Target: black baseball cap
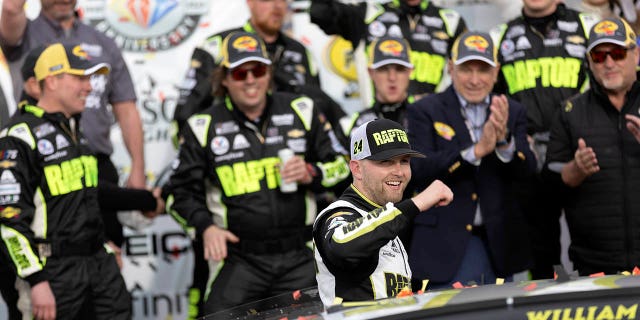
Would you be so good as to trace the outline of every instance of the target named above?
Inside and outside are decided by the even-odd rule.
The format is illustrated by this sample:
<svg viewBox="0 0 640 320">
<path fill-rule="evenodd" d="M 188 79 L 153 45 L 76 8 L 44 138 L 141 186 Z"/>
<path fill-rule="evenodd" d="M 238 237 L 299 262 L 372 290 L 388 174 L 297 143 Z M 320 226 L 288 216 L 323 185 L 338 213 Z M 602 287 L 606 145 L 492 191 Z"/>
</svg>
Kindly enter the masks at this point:
<svg viewBox="0 0 640 320">
<path fill-rule="evenodd" d="M 246 32 L 235 32 L 230 34 L 223 40 L 221 52 L 222 60 L 221 65 L 229 69 L 233 69 L 246 62 L 255 61 L 270 65 L 271 61 L 268 56 L 264 42 L 255 34 Z"/>
<path fill-rule="evenodd" d="M 455 65 L 459 65 L 465 62 L 473 60 L 477 60 L 485 62 L 491 66 L 496 67 L 498 62 L 497 55 L 497 51 L 493 43 L 492 39 L 488 33 L 480 32 L 468 31 L 459 36 L 455 41 L 451 51 L 451 59 Z"/>
<path fill-rule="evenodd" d="M 110 71 L 110 65 L 106 63 L 97 63 L 93 61 L 91 56 L 85 51 L 83 45 L 64 45 L 60 43 L 56 43 L 50 45 L 43 50 L 35 64 L 34 73 L 38 81 L 42 80 L 49 76 L 53 76 L 65 73 L 75 75 L 90 75 L 95 73 L 106 74 Z"/>
<path fill-rule="evenodd" d="M 391 120 L 385 119 L 376 119 L 363 124 L 352 131 L 351 135 L 350 154 L 352 160 L 388 160 L 397 156 L 404 155 L 409 155 L 413 157 L 425 158 L 425 155 L 411 149 L 406 132 L 400 124 Z"/>
<path fill-rule="evenodd" d="M 630 48 L 636 45 L 636 34 L 628 23 L 624 19 L 618 18 L 608 18 L 600 21 L 591 28 L 588 41 L 587 52 L 589 52 L 595 47 L 600 44 L 609 43 L 621 46 L 626 48 Z"/>
<path fill-rule="evenodd" d="M 406 39 L 388 36 L 385 36 L 377 39 L 372 42 L 369 48 L 369 63 L 368 67 L 372 69 L 376 69 L 389 64 L 396 64 L 404 66 L 408 68 L 413 68 L 409 58 L 410 47 Z"/>
<path fill-rule="evenodd" d="M 21 72 L 23 80 L 25 81 L 31 77 L 35 77 L 35 73 L 34 69 L 35 69 L 36 62 L 46 47 L 47 46 L 43 45 L 35 48 L 29 51 L 25 58 L 25 59 L 21 68 Z"/>
</svg>

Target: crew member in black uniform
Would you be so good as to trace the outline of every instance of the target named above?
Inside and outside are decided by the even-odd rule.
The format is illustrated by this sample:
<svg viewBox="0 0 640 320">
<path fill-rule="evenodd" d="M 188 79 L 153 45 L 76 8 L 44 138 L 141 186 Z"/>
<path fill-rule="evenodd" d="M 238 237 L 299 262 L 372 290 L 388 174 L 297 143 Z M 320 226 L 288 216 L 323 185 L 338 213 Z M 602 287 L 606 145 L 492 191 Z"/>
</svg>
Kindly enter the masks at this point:
<svg viewBox="0 0 640 320">
<path fill-rule="evenodd" d="M 273 90 L 307 95 L 313 98 L 316 106 L 327 118 L 335 129 L 339 127 L 339 119 L 346 115 L 340 106 L 320 89 L 320 83 L 316 68 L 310 55 L 302 44 L 281 31 L 282 25 L 287 12 L 287 4 L 285 0 L 247 0 L 250 17 L 241 27 L 226 30 L 208 37 L 193 51 L 188 71 L 180 87 L 180 96 L 173 118 L 178 138 L 187 125 L 186 121 L 191 115 L 201 112 L 212 105 L 214 98 L 212 90 L 212 73 L 219 65 L 221 58 L 220 47 L 224 38 L 234 32 L 242 31 L 256 34 L 265 42 L 268 54 L 272 62 L 272 74 Z M 191 290 L 199 290 L 200 298 L 196 308 L 202 311 L 202 305 L 209 266 L 199 253 L 203 251 L 201 242 L 195 240 L 192 244 L 195 252 L 194 278 Z M 336 146 L 338 142 L 335 132 L 331 130 L 330 134 L 334 137 Z M 324 198 L 318 197 L 321 206 Z M 340 150 L 345 155 L 347 150 Z M 199 312 L 199 316 L 204 315 Z"/>
<path fill-rule="evenodd" d="M 170 214 L 193 236 L 203 240 L 204 256 L 210 263 L 210 284 L 205 294 L 205 313 L 209 314 L 245 303 L 278 294 L 315 285 L 312 253 L 306 242 L 311 240 L 311 226 L 317 213 L 312 191 L 319 192 L 348 178 L 349 172 L 346 160 L 333 149 L 328 133 L 332 128 L 319 114 L 309 97 L 268 91 L 271 78 L 271 62 L 261 39 L 253 33 L 235 32 L 226 37 L 221 45 L 223 61 L 214 73 L 214 91 L 221 95 L 220 102 L 188 119 L 174 172 L 170 180 L 172 192 L 167 202 Z M 281 179 L 286 182 L 297 182 L 297 191 L 286 193 L 279 189 Z M 278 156 L 279 150 L 287 148 L 296 154 L 282 165 Z"/>
<path fill-rule="evenodd" d="M 440 85 L 446 72 L 446 63 L 449 56 L 449 52 L 454 41 L 466 28 L 464 20 L 456 11 L 436 6 L 428 0 L 395 0 L 382 4 L 374 4 L 375 8 L 371 10 L 367 10 L 366 4 L 354 5 L 344 4 L 334 0 L 312 0 L 310 12 L 311 21 L 316 24 L 327 34 L 338 34 L 352 43 L 353 48 L 357 47 L 361 40 L 365 40 L 367 45 L 377 38 L 387 35 L 408 39 L 411 49 L 411 62 L 415 67 L 411 75 L 409 89 L 410 103 L 418 96 L 443 90 L 447 84 Z"/>
<path fill-rule="evenodd" d="M 273 90 L 307 95 L 313 98 L 316 106 L 326 117 L 330 121 L 333 128 L 339 128 L 339 119 L 346 115 L 338 104 L 320 89 L 320 83 L 316 68 L 310 55 L 302 44 L 281 31 L 282 25 L 287 12 L 287 4 L 285 0 L 247 0 L 250 16 L 247 22 L 240 27 L 226 30 L 208 37 L 193 51 L 188 71 L 180 87 L 180 97 L 172 119 L 178 138 L 186 126 L 186 121 L 191 115 L 201 112 L 212 105 L 214 98 L 212 90 L 212 73 L 219 65 L 221 58 L 220 47 L 224 38 L 234 32 L 242 31 L 256 34 L 265 42 L 268 54 L 272 62 L 272 74 Z M 209 266 L 199 253 L 203 251 L 201 242 L 195 240 L 192 244 L 195 253 L 194 277 L 192 291 L 197 290 L 201 293 L 196 308 L 202 310 L 206 282 Z M 335 139 L 335 145 L 339 144 L 335 131 L 329 132 Z M 323 206 L 325 197 L 318 197 L 319 206 Z M 339 186 L 335 189 L 344 189 L 344 186 Z M 340 152 L 346 154 L 346 149 Z M 198 316 L 204 315 L 199 311 Z"/>
<path fill-rule="evenodd" d="M 264 41 L 272 63 L 274 90 L 307 95 L 312 98 L 317 105 L 333 125 L 337 125 L 337 120 L 346 115 L 341 107 L 320 89 L 320 84 L 316 68 L 310 55 L 301 43 L 280 31 L 287 11 L 287 2 L 283 0 L 246 0 L 250 13 L 250 19 L 241 27 L 228 30 L 209 36 L 201 45 L 194 49 L 191 60 L 191 64 L 180 90 L 180 99 L 173 117 L 180 132 L 183 128 L 188 117 L 203 110 L 211 105 L 213 98 L 211 90 L 211 74 L 220 62 L 220 46 L 224 38 L 232 32 L 243 31 L 257 34 Z"/>
<path fill-rule="evenodd" d="M 334 304 L 336 298 L 346 301 L 371 300 L 397 296 L 404 288 L 411 289 L 411 274 L 406 251 L 398 236 L 401 231 L 411 224 L 416 215 L 434 206 L 447 205 L 453 198 L 453 194 L 447 186 L 438 180 L 413 198 L 403 200 L 403 193 L 411 178 L 410 157 L 424 157 L 424 155 L 411 149 L 406 133 L 401 125 L 388 119 L 379 119 L 365 123 L 354 130 L 351 138 L 350 167 L 353 177 L 353 183 L 336 202 L 320 213 L 314 225 L 314 249 L 318 272 L 316 276 L 321 299 L 326 307 Z"/>
<path fill-rule="evenodd" d="M 36 319 L 129 319 L 131 315 L 131 299 L 113 254 L 105 244 L 104 230 L 97 199 L 97 162 L 78 126 L 78 116 L 84 109 L 84 99 L 91 90 L 90 76 L 95 73 L 108 73 L 109 65 L 92 63 L 80 45 L 72 46 L 53 44 L 43 51 L 36 63 L 35 74 L 41 85 L 42 95 L 37 106 L 27 104 L 0 134 L 0 151 L 3 161 L 3 170 L 0 174 L 0 187 L 5 191 L 1 197 L 0 230 L 3 245 L 8 252 L 15 272 L 23 281 L 19 290 L 29 290 L 32 310 L 21 310 L 24 316 L 30 314 Z"/>
<path fill-rule="evenodd" d="M 141 210 L 147 218 L 152 218 L 164 212 L 164 201 L 161 196 L 162 189 L 158 187 L 151 191 L 144 189 L 124 188 L 103 180 L 99 180 L 98 187 L 98 200 L 103 218 L 108 214 L 112 214 L 117 211 L 134 210 Z M 41 90 L 34 70 L 36 61 L 47 46 L 40 46 L 33 49 L 28 53 L 20 70 L 24 80 L 23 90 L 21 94 L 21 100 L 18 104 L 18 110 L 28 105 L 37 105 L 38 100 L 41 95 Z M 15 284 L 16 276 L 10 268 L 10 264 L 4 264 L 0 263 L 0 278 L 5 279 L 0 284 L 0 291 L 9 311 L 9 319 L 23 319 L 22 315 L 18 307 L 18 291 Z M 122 262 L 120 254 L 116 254 L 116 258 L 120 267 L 122 267 Z M 0 254 L 0 261 L 3 257 Z M 16 115 L 20 115 L 19 111 Z"/>
<path fill-rule="evenodd" d="M 545 157 L 551 123 L 553 118 L 563 101 L 580 92 L 588 85 L 586 66 L 584 62 L 589 28 L 598 20 L 594 15 L 577 12 L 554 0 L 535 1 L 531 0 L 523 0 L 522 15 L 493 29 L 491 34 L 499 45 L 499 60 L 502 68 L 494 91 L 506 94 L 523 104 L 527 110 L 527 134 L 538 161 L 538 173 L 529 180 L 516 182 L 519 196 L 530 228 L 534 265 L 530 271 L 534 279 L 553 278 L 553 265 L 560 264 L 560 219 L 563 195 L 560 181 L 549 180 L 545 183 L 540 174 Z"/>
<path fill-rule="evenodd" d="M 345 148 L 349 150 L 349 136 L 352 130 L 369 121 L 376 119 L 389 119 L 399 123 L 406 127 L 405 119 L 407 102 L 407 91 L 409 84 L 409 76 L 413 68 L 409 56 L 410 47 L 405 39 L 386 36 L 373 41 L 369 55 L 368 71 L 375 90 L 375 101 L 370 108 L 352 114 L 341 119 L 341 132 L 340 139 Z"/>
</svg>

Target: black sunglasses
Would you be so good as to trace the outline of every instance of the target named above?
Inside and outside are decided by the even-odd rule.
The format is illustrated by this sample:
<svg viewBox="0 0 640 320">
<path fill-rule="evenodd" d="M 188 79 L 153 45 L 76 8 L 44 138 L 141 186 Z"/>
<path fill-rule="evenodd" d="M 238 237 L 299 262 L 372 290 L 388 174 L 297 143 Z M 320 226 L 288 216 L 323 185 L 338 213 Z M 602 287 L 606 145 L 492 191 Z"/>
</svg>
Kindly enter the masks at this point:
<svg viewBox="0 0 640 320">
<path fill-rule="evenodd" d="M 627 55 L 628 50 L 633 48 L 628 48 L 616 47 L 609 51 L 599 51 L 593 50 L 589 52 L 591 59 L 594 63 L 603 63 L 606 59 L 608 55 L 615 61 L 619 61 L 625 59 Z"/>
<path fill-rule="evenodd" d="M 264 64 L 260 63 L 251 68 L 244 69 L 240 68 L 235 68 L 228 71 L 228 75 L 229 73 L 234 81 L 244 81 L 247 77 L 250 71 L 255 78 L 260 78 L 264 76 L 267 72 L 268 67 Z"/>
</svg>

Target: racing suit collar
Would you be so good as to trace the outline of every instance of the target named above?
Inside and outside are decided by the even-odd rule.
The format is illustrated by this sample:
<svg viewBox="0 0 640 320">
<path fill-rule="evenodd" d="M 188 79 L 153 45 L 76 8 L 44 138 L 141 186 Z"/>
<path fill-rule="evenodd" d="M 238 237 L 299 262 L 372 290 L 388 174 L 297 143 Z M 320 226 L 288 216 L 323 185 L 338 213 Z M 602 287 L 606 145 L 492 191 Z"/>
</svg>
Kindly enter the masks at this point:
<svg viewBox="0 0 640 320">
<path fill-rule="evenodd" d="M 39 106 L 30 104 L 26 104 L 23 108 L 21 108 L 20 112 L 33 114 L 34 116 L 48 120 L 55 123 L 62 123 L 68 125 L 72 118 L 76 123 L 79 123 L 81 117 L 81 113 L 74 115 L 70 118 L 68 118 L 61 112 L 48 113 L 43 109 Z"/>
<path fill-rule="evenodd" d="M 343 192 L 340 198 L 348 198 L 348 201 L 355 203 L 359 207 L 363 208 L 367 211 L 372 211 L 383 206 L 373 202 L 373 201 L 369 199 L 363 194 L 352 184 Z"/>
<path fill-rule="evenodd" d="M 262 113 L 258 118 L 258 121 L 254 121 L 249 119 L 244 113 L 237 108 L 231 99 L 229 95 L 226 95 L 225 98 L 226 109 L 232 112 L 233 115 L 239 123 L 244 124 L 242 123 L 248 122 L 253 124 L 259 127 L 262 127 L 268 117 L 269 118 L 271 107 L 270 107 L 272 103 L 273 99 L 271 93 L 267 93 L 267 99 L 266 103 L 265 108 Z"/>
<path fill-rule="evenodd" d="M 544 35 L 554 26 L 556 21 L 560 18 L 564 16 L 565 8 L 564 4 L 558 4 L 555 11 L 547 16 L 541 17 L 532 17 L 526 16 L 524 12 L 524 7 L 522 10 L 522 16 L 525 23 L 533 27 L 537 31 Z"/>
<path fill-rule="evenodd" d="M 399 122 L 400 115 L 406 111 L 407 107 L 407 101 L 406 99 L 401 102 L 391 104 L 387 103 L 382 103 L 376 99 L 372 108 L 375 113 L 382 116 L 384 118 L 393 120 Z"/>
</svg>

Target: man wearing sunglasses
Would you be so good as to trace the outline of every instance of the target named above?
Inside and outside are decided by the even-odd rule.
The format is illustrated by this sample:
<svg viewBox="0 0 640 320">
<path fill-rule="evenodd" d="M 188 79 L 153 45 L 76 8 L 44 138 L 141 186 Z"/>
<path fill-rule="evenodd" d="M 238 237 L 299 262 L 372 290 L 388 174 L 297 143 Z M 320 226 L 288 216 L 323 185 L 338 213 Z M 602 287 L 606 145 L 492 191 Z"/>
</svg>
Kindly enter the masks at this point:
<svg viewBox="0 0 640 320">
<path fill-rule="evenodd" d="M 341 107 L 320 89 L 320 83 L 316 68 L 310 55 L 301 43 L 280 31 L 287 13 L 288 7 L 288 0 L 246 0 L 250 15 L 249 20 L 240 27 L 227 30 L 210 36 L 200 45 L 194 49 L 191 60 L 191 64 L 184 81 L 185 86 L 180 88 L 180 99 L 174 115 L 174 120 L 180 132 L 185 125 L 186 119 L 193 114 L 203 110 L 211 105 L 213 98 L 211 90 L 211 72 L 219 65 L 221 56 L 220 46 L 224 38 L 234 32 L 243 31 L 257 34 L 266 44 L 267 51 L 272 63 L 274 90 L 309 95 L 335 127 L 339 118 L 345 115 Z"/>
<path fill-rule="evenodd" d="M 636 35 L 627 22 L 616 17 L 599 21 L 590 31 L 587 52 L 587 60 L 592 76 L 591 89 L 565 103 L 552 125 L 545 171 L 560 177 L 568 189 L 565 208 L 571 239 L 569 255 L 580 275 L 587 275 L 598 272 L 613 274 L 640 266 L 640 235 L 636 227 L 640 224 L 640 199 L 637 192 L 640 188 L 640 144 L 636 137 L 640 120 L 640 84 L 637 80 L 636 69 L 640 56 L 636 43 Z"/>
<path fill-rule="evenodd" d="M 527 133 L 537 158 L 537 173 L 529 180 L 518 182 L 518 190 L 529 226 L 532 240 L 533 265 L 530 270 L 533 279 L 553 278 L 553 265 L 559 264 L 561 259 L 560 230 L 561 203 L 562 197 L 557 189 L 561 187 L 561 183 L 544 183 L 539 173 L 544 163 L 549 136 L 549 129 L 554 115 L 563 101 L 579 93 L 588 84 L 587 75 L 587 68 L 584 63 L 586 48 L 586 37 L 590 28 L 598 19 L 595 15 L 578 12 L 555 0 L 522 0 L 522 14 L 514 19 L 493 29 L 491 34 L 499 40 L 499 59 L 502 66 L 494 91 L 504 93 L 522 103 L 527 108 Z"/>
<path fill-rule="evenodd" d="M 205 294 L 205 315 L 271 296 L 315 285 L 314 259 L 311 249 L 304 244 L 311 239 L 311 228 L 316 212 L 313 194 L 343 181 L 349 176 L 349 168 L 344 158 L 333 148 L 329 134 L 331 127 L 320 115 L 312 100 L 307 97 L 278 92 L 270 93 L 271 65 L 264 43 L 254 33 L 236 32 L 226 37 L 221 45 L 222 61 L 214 72 L 213 91 L 220 95 L 220 102 L 187 120 L 175 170 L 169 182 L 173 190 L 168 202 L 169 211 L 188 232 L 202 240 L 204 247 L 204 256 L 209 262 L 211 276 Z M 296 155 L 284 163 L 278 158 L 279 149 L 290 148 Z M 297 191 L 285 193 L 278 188 L 284 182 L 297 182 Z"/>
</svg>

